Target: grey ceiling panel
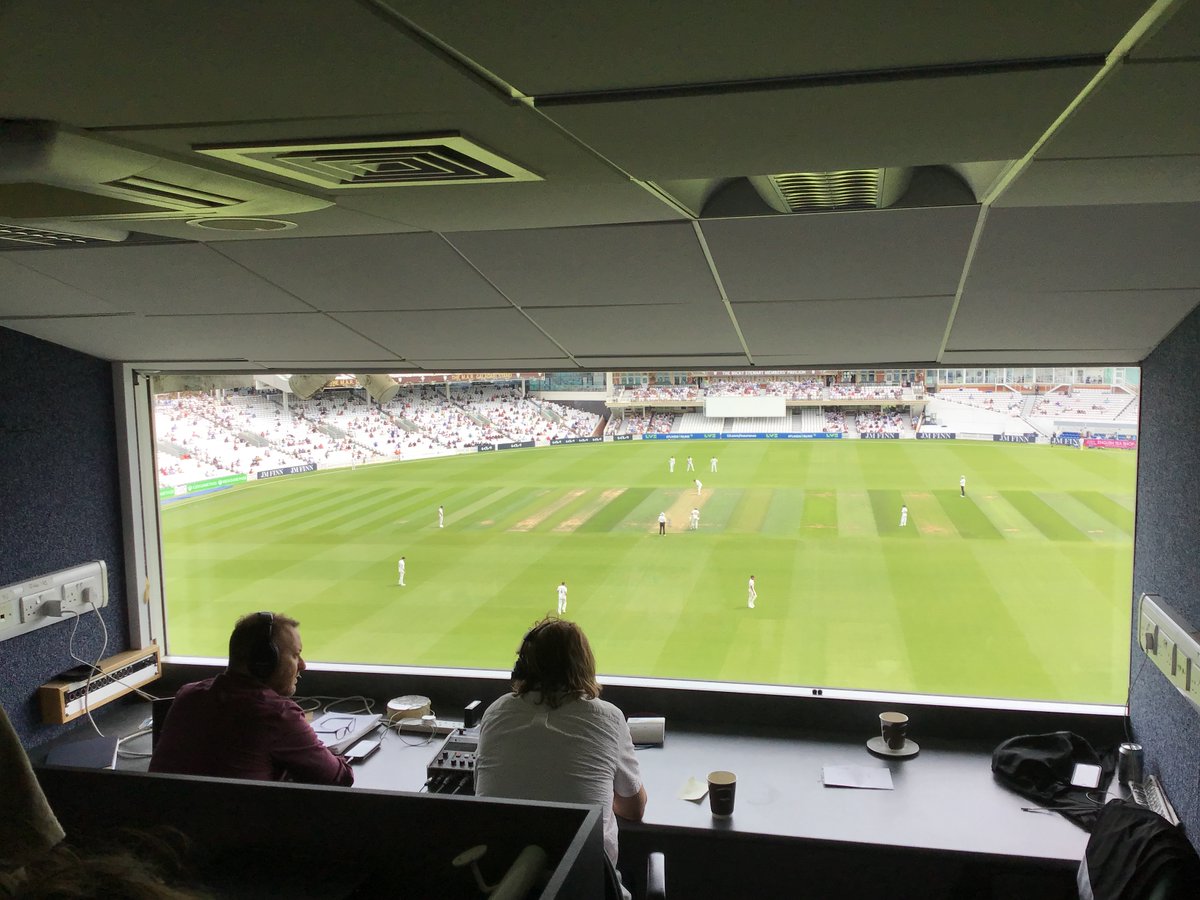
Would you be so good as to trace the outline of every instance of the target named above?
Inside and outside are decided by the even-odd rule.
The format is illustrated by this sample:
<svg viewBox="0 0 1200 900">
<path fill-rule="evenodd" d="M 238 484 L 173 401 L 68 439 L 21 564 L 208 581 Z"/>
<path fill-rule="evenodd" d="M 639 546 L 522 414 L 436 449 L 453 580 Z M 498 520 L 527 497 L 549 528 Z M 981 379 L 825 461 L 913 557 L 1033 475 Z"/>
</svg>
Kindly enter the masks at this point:
<svg viewBox="0 0 1200 900">
<path fill-rule="evenodd" d="M 376 360 L 387 353 L 381 347 L 320 313 L 284 315 L 196 316 L 138 316 L 82 317 L 9 320 L 0 319 L 1 325 L 106 359 L 135 361 L 212 360 L 249 360 L 257 358 L 306 359 L 315 362 L 359 358 Z"/>
<path fill-rule="evenodd" d="M 384 358 L 364 358 L 360 359 L 326 360 L 321 363 L 321 373 L 348 373 L 359 372 L 363 373 L 375 371 L 391 373 L 400 373 L 417 370 L 417 366 L 410 361 Z M 305 371 L 313 371 L 313 362 L 307 359 L 278 359 L 265 357 L 253 360 L 258 365 L 288 374 Z"/>
<path fill-rule="evenodd" d="M 638 178 L 661 180 L 947 163 L 1020 158 L 1099 68 L 1095 66 L 1073 66 L 1041 70 L 749 91 L 732 91 L 717 95 L 668 97 L 546 107 L 544 113 Z"/>
<path fill-rule="evenodd" d="M 718 300 L 708 305 L 688 304 L 637 305 L 617 309 L 602 307 L 546 308 L 531 310 L 529 315 L 573 355 L 594 356 L 650 355 L 675 356 L 699 356 L 709 354 L 740 354 L 742 349 L 727 312 Z"/>
<path fill-rule="evenodd" d="M 701 246 L 690 223 L 661 224 L 455 234 L 449 238 L 480 271 L 521 307 L 719 302 L 719 294 Z"/>
<path fill-rule="evenodd" d="M 1200 255 L 1196 251 L 1196 235 L 1200 233 L 1200 203 L 1179 204 L 992 209 L 966 283 L 967 292 L 992 291 L 1119 290 L 1155 288 L 1179 289 L 1200 287 Z"/>
<path fill-rule="evenodd" d="M 20 265 L 19 260 L 39 251 L 27 251 L 23 253 L 11 253 L 0 259 L 0 316 L 33 316 L 101 314 L 119 312 L 117 308 L 83 291 Z"/>
<path fill-rule="evenodd" d="M 417 234 L 273 241 L 236 244 L 225 243 L 214 249 L 321 310 L 363 310 L 464 309 L 480 307 L 509 307 L 509 303 L 438 234 Z"/>
<path fill-rule="evenodd" d="M 927 360 L 935 358 L 953 302 L 953 296 L 936 297 L 739 304 L 736 309 L 737 318 L 756 363 L 760 354 L 766 356 L 795 354 L 798 359 L 810 358 L 828 363 L 869 364 L 879 360 Z"/>
<path fill-rule="evenodd" d="M 362 333 L 368 334 L 398 355 L 410 360 L 475 358 L 482 361 L 509 358 L 567 358 L 564 354 L 517 310 L 507 309 L 480 309 L 463 312 L 351 312 L 334 314 L 335 318 Z"/>
<path fill-rule="evenodd" d="M 1200 146 L 1200 61 L 1123 65 L 1100 86 L 1062 126 L 1040 151 L 1040 158 L 1059 158 L 1195 154 Z"/>
<path fill-rule="evenodd" d="M 611 370 L 675 370 L 688 368 L 701 369 L 728 369 L 747 368 L 751 365 L 743 353 L 732 353 L 730 354 L 712 354 L 701 356 L 691 356 L 681 355 L 668 357 L 660 355 L 644 355 L 579 357 L 580 367 L 586 370 L 606 371 Z"/>
<path fill-rule="evenodd" d="M 109 5 L 82 0 L 7 0 L 0 37 L 0 65 L 7 69 L 5 113 L 9 117 L 46 118 L 86 127 L 382 114 L 398 110 L 443 109 L 478 101 L 485 89 L 395 30 L 387 27 L 362 3 L 321 0 L 207 0 L 201 5 L 150 0 L 123 0 L 117 15 Z"/>
<path fill-rule="evenodd" d="M 947 346 L 947 351 L 994 350 L 1082 350 L 1111 347 L 1151 347 L 1163 339 L 1200 301 L 1200 289 L 1192 290 L 1027 293 L 1007 291 L 991 292 L 967 292 L 959 305 Z"/>
<path fill-rule="evenodd" d="M 1134 50 L 1131 55 L 1133 59 L 1175 59 L 1188 57 L 1195 58 L 1200 57 L 1200 4 L 1193 0 L 1189 0 L 1180 5 L 1172 16 Z"/>
<path fill-rule="evenodd" d="M 677 221 L 685 217 L 651 193 L 626 179 L 618 183 L 569 180 L 486 185 L 457 185 L 363 192 L 339 199 L 341 205 L 385 218 L 395 218 L 433 231 L 450 232 L 537 228 L 657 221 Z"/>
<path fill-rule="evenodd" d="M 1200 155 L 1186 156 L 1128 157 L 1103 159 L 1036 160 L 1013 182 L 996 203 L 997 207 L 1009 206 L 1098 205 L 1111 204 L 1200 202 Z"/>
<path fill-rule="evenodd" d="M 972 3 L 933 3 L 897 5 L 889 0 L 808 0 L 800 5 L 761 0 L 699 6 L 692 0 L 657 0 L 653 3 L 549 4 L 532 0 L 474 6 L 469 16 L 456 6 L 430 0 L 384 0 L 392 8 L 526 93 L 539 94 L 720 82 L 834 72 L 869 71 L 971 62 L 1107 53 L 1145 8 L 1146 0 L 1092 0 L 1085 4 L 1055 4 L 1037 0 L 1013 0 L 988 6 L 985 12 Z"/>
<path fill-rule="evenodd" d="M 91 248 L 84 250 L 51 250 L 24 254 L 21 264 L 100 297 L 121 311 L 166 314 L 196 314 L 262 312 L 309 312 L 311 308 L 200 243 L 170 245 Z"/>
<path fill-rule="evenodd" d="M 411 361 L 419 365 L 421 370 L 436 373 L 471 370 L 486 373 L 521 371 L 574 370 L 578 368 L 567 357 L 541 357 L 489 358 L 483 359 L 476 357 L 451 359 L 422 357 Z"/>
<path fill-rule="evenodd" d="M 702 227 L 728 296 L 733 301 L 919 296 L 953 293 L 957 286 L 978 212 L 973 206 L 959 208 L 831 213 L 703 222 Z"/>
</svg>

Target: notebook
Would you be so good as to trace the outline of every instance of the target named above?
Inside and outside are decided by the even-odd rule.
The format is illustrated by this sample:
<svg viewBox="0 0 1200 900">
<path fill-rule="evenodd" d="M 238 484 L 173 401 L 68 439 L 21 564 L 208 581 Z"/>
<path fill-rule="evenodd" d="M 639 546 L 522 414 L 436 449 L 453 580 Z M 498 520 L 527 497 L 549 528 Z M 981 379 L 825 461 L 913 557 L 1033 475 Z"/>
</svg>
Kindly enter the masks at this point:
<svg viewBox="0 0 1200 900">
<path fill-rule="evenodd" d="M 341 754 L 375 728 L 381 720 L 381 714 L 361 715 L 331 712 L 324 714 L 312 722 L 312 728 L 321 742 L 334 753 Z"/>
</svg>

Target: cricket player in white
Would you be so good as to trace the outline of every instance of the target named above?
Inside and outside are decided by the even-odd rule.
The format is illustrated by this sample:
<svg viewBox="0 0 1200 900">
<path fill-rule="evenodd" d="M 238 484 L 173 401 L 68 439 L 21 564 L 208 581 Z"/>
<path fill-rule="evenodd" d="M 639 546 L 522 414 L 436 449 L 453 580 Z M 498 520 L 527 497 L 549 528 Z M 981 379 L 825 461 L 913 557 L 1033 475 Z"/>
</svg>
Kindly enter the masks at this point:
<svg viewBox="0 0 1200 900">
<path fill-rule="evenodd" d="M 564 580 L 557 588 L 557 593 L 558 603 L 557 610 L 559 616 L 565 613 L 567 609 L 567 594 L 568 590 Z"/>
<path fill-rule="evenodd" d="M 661 512 L 658 518 L 659 532 L 660 535 L 665 535 L 666 531 L 667 518 L 665 512 L 666 511 Z"/>
<path fill-rule="evenodd" d="M 710 472 L 715 473 L 718 471 L 718 461 L 716 456 L 712 456 L 710 460 Z"/>
<path fill-rule="evenodd" d="M 751 574 L 748 584 L 748 608 L 755 609 L 755 601 L 757 597 L 755 585 L 755 577 Z"/>
<path fill-rule="evenodd" d="M 443 529 L 444 525 L 444 507 L 439 504 L 438 511 L 438 527 Z"/>
<path fill-rule="evenodd" d="M 690 517 L 690 530 L 698 530 L 698 527 L 700 512 L 698 508 L 693 508 Z"/>
<path fill-rule="evenodd" d="M 701 495 L 702 488 L 702 484 L 700 480 L 696 478 L 695 484 L 697 491 L 697 496 Z"/>
<path fill-rule="evenodd" d="M 405 582 L 406 562 L 405 557 L 401 556 L 398 562 L 398 582 L 399 586 L 405 586 Z"/>
<path fill-rule="evenodd" d="M 688 456 L 686 462 L 686 471 L 695 471 L 695 468 L 692 456 Z"/>
<path fill-rule="evenodd" d="M 668 461 L 669 469 L 669 473 L 673 473 L 675 465 L 675 457 L 671 456 Z"/>
<path fill-rule="evenodd" d="M 960 477 L 960 496 L 965 498 L 965 487 L 966 483 L 965 474 Z"/>
<path fill-rule="evenodd" d="M 900 519 L 900 527 L 905 527 L 907 523 L 908 514 L 907 505 L 902 504 Z"/>
</svg>

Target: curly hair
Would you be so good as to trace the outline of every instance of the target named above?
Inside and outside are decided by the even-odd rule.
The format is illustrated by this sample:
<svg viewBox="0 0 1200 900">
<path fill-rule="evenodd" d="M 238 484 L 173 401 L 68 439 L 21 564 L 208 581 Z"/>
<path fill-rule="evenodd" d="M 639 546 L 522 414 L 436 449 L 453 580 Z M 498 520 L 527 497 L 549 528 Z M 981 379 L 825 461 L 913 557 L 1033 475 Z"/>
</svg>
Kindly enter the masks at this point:
<svg viewBox="0 0 1200 900">
<path fill-rule="evenodd" d="M 531 692 L 540 692 L 542 701 L 553 709 L 575 698 L 594 699 L 600 695 L 601 687 L 596 679 L 595 659 L 586 635 L 576 623 L 548 616 L 536 624 L 524 637 L 518 650 L 517 661 L 512 673 L 512 688 L 515 695 L 522 696 Z"/>
</svg>

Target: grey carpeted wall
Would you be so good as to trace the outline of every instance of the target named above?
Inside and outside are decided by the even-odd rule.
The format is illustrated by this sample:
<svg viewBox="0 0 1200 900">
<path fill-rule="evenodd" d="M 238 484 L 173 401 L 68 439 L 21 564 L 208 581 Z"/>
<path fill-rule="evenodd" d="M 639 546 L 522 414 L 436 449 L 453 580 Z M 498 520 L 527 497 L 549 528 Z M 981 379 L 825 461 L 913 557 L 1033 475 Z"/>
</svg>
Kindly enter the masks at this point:
<svg viewBox="0 0 1200 900">
<path fill-rule="evenodd" d="M 0 586 L 20 581 L 93 559 L 107 562 L 110 602 L 102 612 L 109 634 L 106 656 L 129 648 L 124 586 L 123 547 L 111 364 L 104 361 L 0 327 Z M 0 643 L 0 699 L 24 745 L 31 748 L 70 729 L 88 728 L 86 720 L 65 726 L 43 726 L 34 696 L 38 686 L 75 663 L 68 657 L 69 620 Z M 78 624 L 74 652 L 84 659 L 95 659 L 101 651 L 101 628 L 90 612 Z"/>
<path fill-rule="evenodd" d="M 1133 595 L 1157 592 L 1196 627 L 1200 627 L 1200 308 L 1192 313 L 1143 363 Z M 1145 747 L 1148 771 L 1158 773 L 1193 843 L 1200 850 L 1200 711 L 1178 692 L 1142 653 L 1133 635 L 1131 712 L 1135 736 Z"/>
</svg>

